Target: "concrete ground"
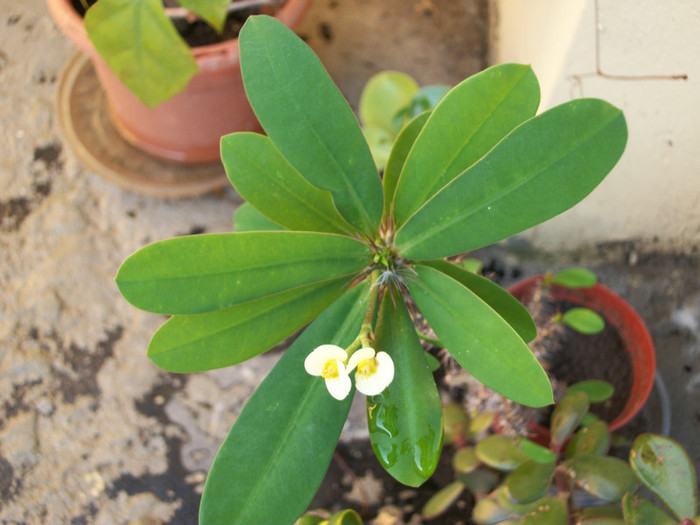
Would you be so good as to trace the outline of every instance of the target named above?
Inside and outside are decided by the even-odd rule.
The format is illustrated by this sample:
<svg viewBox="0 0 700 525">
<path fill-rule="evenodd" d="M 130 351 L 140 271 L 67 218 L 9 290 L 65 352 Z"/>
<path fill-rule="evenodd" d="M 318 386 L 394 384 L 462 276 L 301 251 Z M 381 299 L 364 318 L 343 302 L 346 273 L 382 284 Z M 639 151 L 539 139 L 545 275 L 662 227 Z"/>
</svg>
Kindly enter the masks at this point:
<svg viewBox="0 0 700 525">
<path fill-rule="evenodd" d="M 194 524 L 203 483 L 213 456 L 247 398 L 278 357 L 269 353 L 234 368 L 177 377 L 157 370 L 144 355 L 148 340 L 164 318 L 139 312 L 122 300 L 112 281 L 118 267 L 127 256 L 148 242 L 188 233 L 230 231 L 232 213 L 240 200 L 232 190 L 189 199 L 167 200 L 141 196 L 118 189 L 81 165 L 63 138 L 57 123 L 54 101 L 62 67 L 75 50 L 56 29 L 42 0 L 0 1 L 0 138 L 0 403 L 0 524 Z M 399 69 L 414 75 L 421 83 L 455 83 L 485 66 L 486 1 L 422 0 L 317 0 L 299 33 L 313 46 L 354 106 L 364 81 L 378 69 Z M 660 370 L 673 401 L 672 435 L 687 446 L 696 465 L 700 465 L 700 442 L 697 438 L 700 421 L 700 278 L 697 251 L 685 256 L 658 253 L 630 242 L 557 257 L 524 250 L 516 242 L 482 252 L 485 264 L 508 280 L 572 263 L 585 264 L 598 272 L 602 281 L 629 300 L 649 323 L 657 348 Z M 347 431 L 348 438 L 362 433 L 360 405 Z"/>
</svg>

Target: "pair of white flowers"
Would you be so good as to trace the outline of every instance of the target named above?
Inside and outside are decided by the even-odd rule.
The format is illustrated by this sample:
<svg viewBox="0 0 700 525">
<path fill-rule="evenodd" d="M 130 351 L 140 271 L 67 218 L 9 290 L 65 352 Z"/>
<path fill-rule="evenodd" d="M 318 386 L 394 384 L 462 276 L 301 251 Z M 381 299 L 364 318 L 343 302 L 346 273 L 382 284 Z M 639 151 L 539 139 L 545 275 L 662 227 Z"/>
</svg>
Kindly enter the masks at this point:
<svg viewBox="0 0 700 525">
<path fill-rule="evenodd" d="M 386 352 L 376 352 L 372 347 L 363 347 L 354 352 L 349 359 L 346 351 L 341 347 L 329 344 L 325 344 L 318 347 L 306 357 L 304 365 L 306 370 L 310 375 L 323 377 L 329 392 L 333 397 L 339 400 L 345 399 L 351 390 L 351 380 L 349 375 L 356 367 L 355 382 L 357 390 L 368 396 L 379 394 L 390 384 L 394 376 L 394 362 Z"/>
</svg>

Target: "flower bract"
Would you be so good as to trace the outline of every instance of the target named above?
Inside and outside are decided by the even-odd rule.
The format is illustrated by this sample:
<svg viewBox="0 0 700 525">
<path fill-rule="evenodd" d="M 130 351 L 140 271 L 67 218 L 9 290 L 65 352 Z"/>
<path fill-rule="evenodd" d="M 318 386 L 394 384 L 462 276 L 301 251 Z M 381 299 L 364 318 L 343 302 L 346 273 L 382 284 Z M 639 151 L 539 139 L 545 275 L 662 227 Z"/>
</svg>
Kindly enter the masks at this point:
<svg viewBox="0 0 700 525">
<path fill-rule="evenodd" d="M 338 346 L 329 344 L 325 344 L 318 347 L 307 356 L 304 363 L 305 370 L 311 375 L 323 377 L 329 392 L 335 399 L 342 400 L 346 398 L 350 391 L 352 385 L 345 364 L 347 360 L 347 354 L 345 350 Z"/>
<path fill-rule="evenodd" d="M 392 381 L 394 377 L 394 364 L 392 358 L 385 352 L 376 352 L 372 347 L 366 347 L 358 350 L 351 356 L 347 368 L 348 373 L 357 367 L 357 371 L 355 375 L 355 383 L 358 390 L 366 396 L 376 395 L 382 392 Z"/>
</svg>

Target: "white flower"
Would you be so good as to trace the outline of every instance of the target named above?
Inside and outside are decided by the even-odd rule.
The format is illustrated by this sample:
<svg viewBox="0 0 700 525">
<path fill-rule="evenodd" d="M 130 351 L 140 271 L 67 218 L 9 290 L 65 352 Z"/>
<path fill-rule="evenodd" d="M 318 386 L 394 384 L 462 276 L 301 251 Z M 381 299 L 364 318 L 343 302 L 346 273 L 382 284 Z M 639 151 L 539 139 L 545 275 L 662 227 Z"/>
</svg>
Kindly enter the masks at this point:
<svg viewBox="0 0 700 525">
<path fill-rule="evenodd" d="M 355 383 L 357 390 L 367 396 L 376 395 L 380 393 L 392 382 L 394 375 L 394 363 L 390 356 L 384 352 L 380 352 L 376 353 L 374 349 L 370 347 L 366 347 L 358 350 L 351 355 L 347 368 L 347 372 L 351 372 L 357 366 L 357 371 L 355 375 Z"/>
<path fill-rule="evenodd" d="M 323 377 L 329 392 L 335 399 L 342 400 L 346 398 L 351 389 L 351 382 L 345 364 L 347 360 L 347 354 L 345 350 L 338 346 L 329 344 L 325 344 L 318 347 L 307 356 L 304 363 L 305 370 L 311 375 Z"/>
</svg>

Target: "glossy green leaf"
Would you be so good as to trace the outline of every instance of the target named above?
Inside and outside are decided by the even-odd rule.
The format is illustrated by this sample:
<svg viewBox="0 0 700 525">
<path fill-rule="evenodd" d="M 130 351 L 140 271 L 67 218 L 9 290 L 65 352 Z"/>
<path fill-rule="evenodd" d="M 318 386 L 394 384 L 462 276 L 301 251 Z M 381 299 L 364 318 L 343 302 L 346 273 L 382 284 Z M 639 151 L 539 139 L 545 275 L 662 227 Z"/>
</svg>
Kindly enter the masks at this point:
<svg viewBox="0 0 700 525">
<path fill-rule="evenodd" d="M 85 27 L 89 37 L 98 52 L 118 78 L 143 102 L 151 108 L 184 89 L 192 76 L 199 70 L 189 47 L 178 33 L 164 11 L 161 0 L 101 0 L 89 8 L 85 16 Z"/>
<path fill-rule="evenodd" d="M 552 497 L 545 497 L 540 500 L 540 503 L 535 510 L 523 517 L 521 521 L 521 525 L 569 525 L 567 503 L 563 500 Z"/>
<path fill-rule="evenodd" d="M 362 519 L 359 514 L 355 511 L 351 509 L 346 509 L 333 514 L 328 521 L 328 525 L 363 525 Z"/>
<path fill-rule="evenodd" d="M 557 404 L 551 416 L 551 443 L 556 450 L 564 443 L 580 424 L 581 418 L 585 415 L 589 408 L 589 400 L 586 394 L 582 392 L 567 392 L 561 400 Z"/>
<path fill-rule="evenodd" d="M 467 473 L 476 469 L 479 464 L 479 461 L 475 453 L 474 447 L 469 446 L 460 449 L 456 451 L 452 458 L 452 466 L 455 471 L 459 473 Z"/>
<path fill-rule="evenodd" d="M 363 321 L 367 304 L 368 286 L 360 285 L 347 292 L 311 324 L 285 353 L 244 407 L 218 453 L 208 476 L 200 508 L 200 525 L 216 524 L 291 523 L 305 510 L 323 479 L 351 405 L 352 395 L 342 402 L 331 397 L 322 378 L 308 375 L 304 369 L 304 359 L 318 344 L 331 343 L 345 347 L 355 338 Z"/>
<path fill-rule="evenodd" d="M 333 234 L 279 231 L 199 235 L 174 238 L 151 244 L 133 254 L 122 264 L 116 278 L 120 292 L 133 305 L 146 311 L 169 314 L 191 314 L 209 312 L 271 295 L 300 286 L 360 272 L 371 259 L 370 250 L 363 244 L 351 238 Z"/>
<path fill-rule="evenodd" d="M 377 351 L 384 351 L 392 357 L 396 371 L 393 381 L 381 394 L 367 397 L 368 427 L 372 446 L 380 463 L 393 477 L 405 485 L 418 486 L 431 476 L 437 465 L 441 451 L 443 438 L 442 407 L 436 384 L 426 360 L 409 313 L 400 295 L 386 292 L 382 301 L 375 332 L 375 347 Z"/>
<path fill-rule="evenodd" d="M 354 114 L 317 57 L 306 44 L 281 22 L 266 16 L 249 17 L 240 34 L 240 56 L 243 79 L 247 95 L 260 122 L 277 149 L 308 181 L 319 188 L 329 190 L 340 214 L 359 231 L 371 237 L 376 233 L 382 216 L 383 202 L 381 182 L 366 142 Z"/>
<path fill-rule="evenodd" d="M 597 283 L 597 278 L 596 274 L 589 270 L 584 268 L 569 268 L 556 273 L 551 277 L 551 282 L 558 285 L 573 289 L 589 288 L 593 286 Z"/>
<path fill-rule="evenodd" d="M 293 525 L 319 525 L 324 524 L 327 520 L 322 517 L 310 514 L 306 514 L 298 519 Z"/>
<path fill-rule="evenodd" d="M 415 141 L 425 124 L 430 115 L 430 112 L 424 112 L 416 117 L 405 126 L 398 135 L 395 140 L 385 167 L 383 178 L 384 202 L 385 210 L 390 210 L 398 181 L 406 159 Z"/>
<path fill-rule="evenodd" d="M 172 372 L 194 372 L 220 368 L 237 364 L 268 350 L 314 319 L 324 309 L 340 296 L 348 284 L 348 276 L 304 286 L 214 312 L 188 316 L 175 316 L 168 321 L 153 335 L 148 350 L 148 355 L 153 362 L 163 369 Z"/>
<path fill-rule="evenodd" d="M 475 448 L 475 453 L 479 460 L 488 466 L 497 470 L 504 471 L 510 471 L 515 469 L 524 463 L 530 460 L 529 456 L 523 451 L 522 446 L 519 440 L 506 436 L 497 434 L 493 434 L 479 441 Z"/>
<path fill-rule="evenodd" d="M 412 77 L 404 73 L 396 71 L 383 71 L 372 76 L 365 85 L 361 94 L 359 104 L 359 114 L 360 120 L 364 126 L 376 126 L 384 129 L 389 132 L 394 132 L 394 118 L 397 112 L 409 103 L 415 93 L 419 90 L 419 86 Z"/>
<path fill-rule="evenodd" d="M 351 231 L 352 227 L 343 220 L 333 204 L 330 193 L 313 186 L 286 161 L 272 143 L 268 137 L 254 133 L 235 133 L 222 137 L 221 142 L 221 157 L 229 179 L 240 196 L 271 220 L 290 230 L 344 233 Z"/>
<path fill-rule="evenodd" d="M 435 108 L 407 158 L 397 189 L 394 204 L 394 214 L 398 224 L 403 224 L 426 201 L 439 190 L 473 164 L 492 148 L 515 127 L 535 115 L 539 102 L 539 87 L 536 77 L 529 66 L 513 64 L 504 64 L 489 68 L 467 79 L 451 90 Z"/>
<path fill-rule="evenodd" d="M 482 383 L 505 396 L 521 404 L 538 407 L 553 403 L 551 384 L 546 374 L 530 350 L 514 329 L 483 300 L 456 280 L 430 267 L 416 266 L 416 278 L 407 281 L 408 288 L 418 307 L 441 341 L 460 365 Z"/>
<path fill-rule="evenodd" d="M 432 259 L 454 255 L 494 243 L 542 222 L 572 207 L 592 191 L 615 165 L 624 150 L 627 136 L 625 120 L 620 110 L 603 101 L 595 99 L 577 99 L 558 106 L 521 124 L 476 163 L 437 193 L 398 230 L 394 241 L 402 257 L 417 259 Z M 402 184 L 401 180 L 397 189 L 397 201 Z"/>
<path fill-rule="evenodd" d="M 636 495 L 628 492 L 623 498 L 622 505 L 626 525 L 646 525 L 650 524 L 657 525 L 677 525 L 678 521 L 673 519 L 660 508 L 651 502 Z"/>
<path fill-rule="evenodd" d="M 564 465 L 566 475 L 582 489 L 602 500 L 613 503 L 619 502 L 625 493 L 636 489 L 638 483 L 634 473 L 625 462 L 615 457 L 605 456 L 588 456 L 575 457 L 566 461 Z"/>
<path fill-rule="evenodd" d="M 590 309 L 582 307 L 575 307 L 568 310 L 563 314 L 562 319 L 563 323 L 578 332 L 587 335 L 593 335 L 602 332 L 605 327 L 605 321 L 599 314 Z"/>
<path fill-rule="evenodd" d="M 610 448 L 611 440 L 611 436 L 607 424 L 602 421 L 597 421 L 581 428 L 573 437 L 566 448 L 566 458 L 568 459 L 576 456 L 589 455 L 596 455 L 601 456 L 607 454 Z"/>
<path fill-rule="evenodd" d="M 196 14 L 214 28 L 220 33 L 223 29 L 224 23 L 227 16 L 227 7 L 231 4 L 231 0 L 177 0 L 180 5 Z"/>
<path fill-rule="evenodd" d="M 239 206 L 234 214 L 234 228 L 237 233 L 256 231 L 277 231 L 286 229 L 259 212 L 254 207 L 247 203 L 244 203 Z"/>
<path fill-rule="evenodd" d="M 614 387 L 606 381 L 602 380 L 586 380 L 574 384 L 568 387 L 566 392 L 580 391 L 584 392 L 588 397 L 591 403 L 599 403 L 608 400 L 614 392 Z"/>
<path fill-rule="evenodd" d="M 421 512 L 422 518 L 430 520 L 439 516 L 447 510 L 455 503 L 464 490 L 465 486 L 461 481 L 453 481 L 431 496 L 424 506 Z"/>
<path fill-rule="evenodd" d="M 635 439 L 630 454 L 630 464 L 641 481 L 648 488 L 672 511 L 677 518 L 681 519 L 694 517 L 697 512 L 697 489 L 695 469 L 687 453 L 680 444 L 669 438 L 660 435 L 642 434 Z"/>
<path fill-rule="evenodd" d="M 504 483 L 512 500 L 520 504 L 528 504 L 544 496 L 551 484 L 554 474 L 556 464 L 555 461 L 547 463 L 540 463 L 533 460 L 529 460 L 518 467 L 508 475 Z"/>
<path fill-rule="evenodd" d="M 475 273 L 471 272 L 445 260 L 426 261 L 425 264 L 451 277 L 466 287 L 478 296 L 504 319 L 518 334 L 527 343 L 537 336 L 537 328 L 526 307 L 503 288 L 490 280 Z"/>
</svg>

